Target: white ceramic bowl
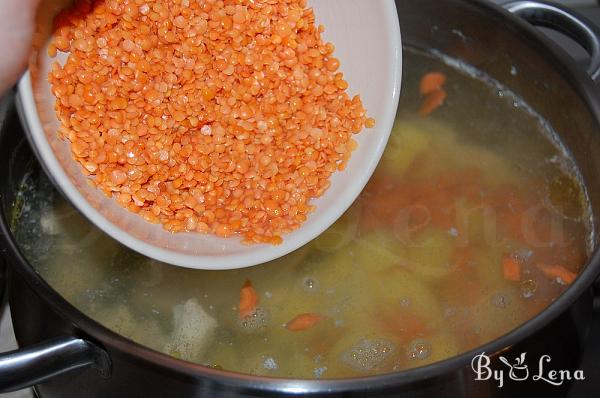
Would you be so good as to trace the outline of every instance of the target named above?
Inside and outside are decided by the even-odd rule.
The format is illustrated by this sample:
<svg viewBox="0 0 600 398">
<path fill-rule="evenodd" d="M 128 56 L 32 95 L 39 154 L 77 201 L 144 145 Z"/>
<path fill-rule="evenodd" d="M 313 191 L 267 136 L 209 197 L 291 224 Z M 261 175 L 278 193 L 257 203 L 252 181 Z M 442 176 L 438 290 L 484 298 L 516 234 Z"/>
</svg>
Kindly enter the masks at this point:
<svg viewBox="0 0 600 398">
<path fill-rule="evenodd" d="M 109 235 L 134 250 L 160 261 L 184 267 L 202 269 L 232 269 L 260 264 L 280 257 L 301 247 L 322 233 L 346 211 L 363 189 L 377 166 L 386 144 L 395 118 L 400 93 L 402 58 L 400 31 L 394 0 L 309 0 L 309 4 L 314 7 L 318 22 L 326 25 L 325 39 L 336 45 L 336 55 L 340 60 L 352 94 L 360 93 L 370 116 L 377 120 L 376 128 L 364 131 L 358 137 L 359 147 L 354 153 L 346 170 L 333 176 L 331 187 L 322 198 L 313 202 L 318 208 L 299 229 L 285 237 L 282 245 L 243 245 L 237 237 L 225 239 L 194 233 L 171 234 L 158 225 L 147 223 L 140 217 L 122 208 L 116 203 L 88 184 L 77 163 L 72 159 L 68 143 L 58 139 L 57 132 L 59 124 L 54 111 L 54 99 L 46 78 L 52 61 L 46 56 L 47 35 L 40 33 L 37 38 L 37 50 L 32 59 L 29 70 L 19 83 L 18 106 L 30 140 L 39 159 L 49 176 L 66 197 L 91 221 Z M 46 21 L 40 21 L 40 32 L 48 32 L 51 12 L 46 11 Z M 57 3 L 41 2 L 47 7 L 57 9 Z"/>
</svg>

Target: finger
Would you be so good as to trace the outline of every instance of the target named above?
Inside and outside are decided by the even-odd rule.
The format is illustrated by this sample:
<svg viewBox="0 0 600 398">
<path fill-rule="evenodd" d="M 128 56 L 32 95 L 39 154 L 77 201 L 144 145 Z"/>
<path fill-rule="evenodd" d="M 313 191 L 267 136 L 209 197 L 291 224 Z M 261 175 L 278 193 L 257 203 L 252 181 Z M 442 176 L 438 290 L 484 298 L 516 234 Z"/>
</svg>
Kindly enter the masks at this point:
<svg viewBox="0 0 600 398">
<path fill-rule="evenodd" d="M 28 56 L 30 52 L 34 28 L 35 14 L 37 6 L 41 0 L 0 0 L 0 46 L 3 50 L 3 55 L 0 59 L 0 96 L 8 88 L 14 84 L 25 68 Z"/>
</svg>

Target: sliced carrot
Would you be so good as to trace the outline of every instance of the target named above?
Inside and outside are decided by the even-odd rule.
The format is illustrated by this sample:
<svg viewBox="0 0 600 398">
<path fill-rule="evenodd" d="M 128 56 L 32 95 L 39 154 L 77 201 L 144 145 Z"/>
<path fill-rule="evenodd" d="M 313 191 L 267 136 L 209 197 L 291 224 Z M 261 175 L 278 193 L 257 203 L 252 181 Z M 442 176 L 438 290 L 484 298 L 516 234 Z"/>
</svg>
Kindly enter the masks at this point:
<svg viewBox="0 0 600 398">
<path fill-rule="evenodd" d="M 504 277 L 507 280 L 515 282 L 519 282 L 521 279 L 521 267 L 517 259 L 512 255 L 505 255 L 502 260 L 503 271 Z"/>
<path fill-rule="evenodd" d="M 317 325 L 322 319 L 320 315 L 312 313 L 306 313 L 297 316 L 286 324 L 286 328 L 291 331 L 304 331 L 309 329 Z"/>
<path fill-rule="evenodd" d="M 419 114 L 421 117 L 425 117 L 429 115 L 441 106 L 443 105 L 447 97 L 447 93 L 442 89 L 434 91 L 427 95 L 424 100 L 419 110 Z"/>
<path fill-rule="evenodd" d="M 562 266 L 558 265 L 544 265 L 538 264 L 537 266 L 542 272 L 545 276 L 549 278 L 558 280 L 563 283 L 568 285 L 572 283 L 576 278 L 577 274 L 569 270 Z"/>
<path fill-rule="evenodd" d="M 424 75 L 420 83 L 420 94 L 425 95 L 430 94 L 441 89 L 444 84 L 446 83 L 447 79 L 446 75 L 442 73 L 438 72 L 432 72 Z"/>
<path fill-rule="evenodd" d="M 242 319 L 252 314 L 256 309 L 259 303 L 259 297 L 256 291 L 253 287 L 251 282 L 248 279 L 244 284 L 240 291 L 239 315 Z"/>
</svg>

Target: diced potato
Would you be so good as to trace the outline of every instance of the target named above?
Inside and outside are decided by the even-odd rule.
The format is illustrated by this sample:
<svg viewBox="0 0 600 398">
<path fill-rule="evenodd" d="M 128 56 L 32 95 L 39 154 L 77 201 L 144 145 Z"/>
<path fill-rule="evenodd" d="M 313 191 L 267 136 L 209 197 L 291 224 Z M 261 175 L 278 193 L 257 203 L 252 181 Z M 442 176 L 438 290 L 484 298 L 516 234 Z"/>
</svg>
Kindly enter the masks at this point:
<svg viewBox="0 0 600 398">
<path fill-rule="evenodd" d="M 391 266 L 400 264 L 403 260 L 402 248 L 398 241 L 391 235 L 383 231 L 378 231 L 359 237 L 352 246 L 351 252 L 355 259 L 357 266 L 366 270 L 378 270 L 385 269 Z"/>
<path fill-rule="evenodd" d="M 446 276 L 453 271 L 456 261 L 453 257 L 456 238 L 449 234 L 448 232 L 435 229 L 426 229 L 415 236 L 407 246 L 405 261 L 409 269 L 426 281 L 433 281 L 438 280 Z"/>
<path fill-rule="evenodd" d="M 349 247 L 337 253 L 323 256 L 320 261 L 312 261 L 302 268 L 303 271 L 295 282 L 273 294 L 273 300 L 279 302 L 277 296 L 285 296 L 285 304 L 275 307 L 274 312 L 281 308 L 284 320 L 274 313 L 274 320 L 288 321 L 298 314 L 306 312 L 323 314 L 333 324 L 346 324 L 356 322 L 356 317 L 361 317 L 371 313 L 371 300 L 365 300 L 364 297 L 374 297 L 371 291 L 372 286 L 368 281 L 369 272 L 362 267 L 358 266 Z M 362 319 L 359 323 L 365 322 Z"/>
<path fill-rule="evenodd" d="M 431 137 L 423 133 L 423 130 L 416 124 L 397 121 L 389 139 L 380 167 L 391 175 L 402 176 L 419 155 L 427 150 L 431 141 Z"/>
<path fill-rule="evenodd" d="M 265 310 L 269 312 L 268 324 L 266 328 L 268 333 L 269 329 L 281 327 L 300 314 L 309 313 L 322 313 L 327 306 L 322 293 L 310 293 L 297 286 L 294 284 L 279 288 L 274 288 L 269 291 L 269 298 L 263 299 L 261 305 Z M 297 281 L 298 285 L 302 281 Z"/>
<path fill-rule="evenodd" d="M 404 312 L 414 314 L 425 319 L 436 321 L 440 319 L 442 315 L 441 305 L 438 299 L 429 286 L 413 273 L 401 266 L 397 266 L 388 269 L 377 274 L 370 274 L 368 283 L 371 287 L 373 305 L 383 308 L 397 308 L 398 313 Z"/>
<path fill-rule="evenodd" d="M 301 314 L 308 313 L 317 313 L 321 314 L 326 312 L 329 305 L 326 295 L 321 291 L 312 293 L 301 287 L 302 279 L 299 279 L 293 284 L 270 290 L 270 298 L 262 300 L 263 305 L 270 313 L 270 318 L 269 327 L 280 327 Z"/>
<path fill-rule="evenodd" d="M 222 271 L 212 271 L 192 272 L 174 267 L 167 267 L 163 283 L 169 286 L 179 286 L 182 291 L 195 291 L 204 303 L 208 303 L 215 309 L 210 311 L 214 316 L 221 320 L 224 326 L 234 328 L 239 319 L 237 308 L 239 303 L 240 289 L 246 280 L 250 280 L 258 294 L 260 304 L 269 310 L 275 305 L 283 306 L 291 300 L 286 297 L 294 283 L 299 283 L 301 274 L 299 270 L 310 250 L 308 247 L 303 247 L 286 256 L 262 265 L 245 269 Z"/>
<path fill-rule="evenodd" d="M 489 188 L 506 184 L 517 184 L 522 178 L 523 172 L 516 167 L 512 166 L 511 162 L 494 152 L 481 146 L 477 146 L 460 143 L 460 146 L 452 151 L 458 167 L 464 167 L 475 168 L 484 172 L 483 179 L 486 184 L 482 186 Z"/>
</svg>

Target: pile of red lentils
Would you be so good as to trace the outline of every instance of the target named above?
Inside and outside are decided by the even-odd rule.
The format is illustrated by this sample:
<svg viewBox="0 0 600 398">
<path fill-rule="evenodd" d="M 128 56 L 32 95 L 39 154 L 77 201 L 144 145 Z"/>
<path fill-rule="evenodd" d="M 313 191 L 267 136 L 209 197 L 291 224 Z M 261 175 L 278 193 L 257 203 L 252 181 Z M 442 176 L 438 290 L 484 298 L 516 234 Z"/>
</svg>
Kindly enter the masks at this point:
<svg viewBox="0 0 600 398">
<path fill-rule="evenodd" d="M 194 231 L 225 237 L 240 235 L 245 243 L 281 243 L 281 236 L 298 228 L 314 208 L 309 201 L 322 195 L 330 185 L 330 175 L 345 166 L 357 144 L 352 136 L 366 127 L 373 127 L 376 121 L 368 119 L 359 96 L 350 99 L 339 62 L 334 56 L 334 45 L 322 41 L 323 26 L 316 26 L 314 13 L 303 0 L 82 0 L 55 18 L 55 37 L 48 54 L 70 53 L 65 64 L 55 63 L 49 76 L 61 125 L 60 135 L 71 143 L 72 153 L 96 187 L 124 207 L 171 232 Z"/>
</svg>

